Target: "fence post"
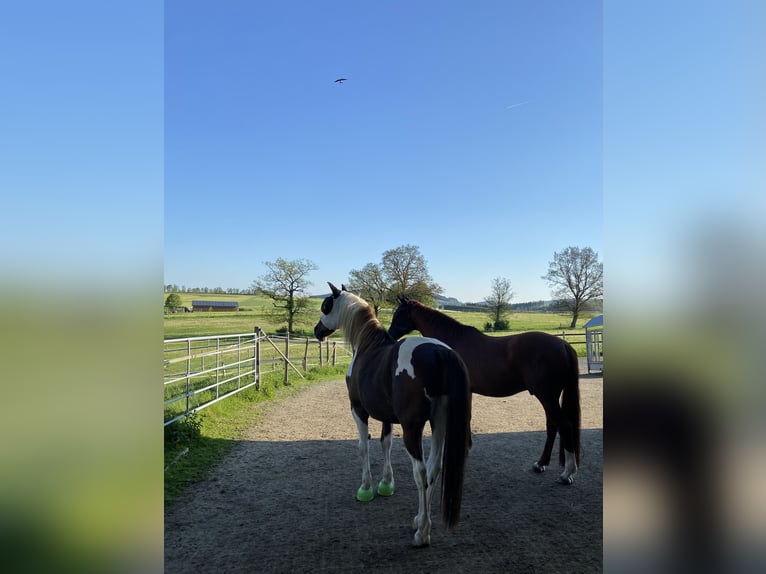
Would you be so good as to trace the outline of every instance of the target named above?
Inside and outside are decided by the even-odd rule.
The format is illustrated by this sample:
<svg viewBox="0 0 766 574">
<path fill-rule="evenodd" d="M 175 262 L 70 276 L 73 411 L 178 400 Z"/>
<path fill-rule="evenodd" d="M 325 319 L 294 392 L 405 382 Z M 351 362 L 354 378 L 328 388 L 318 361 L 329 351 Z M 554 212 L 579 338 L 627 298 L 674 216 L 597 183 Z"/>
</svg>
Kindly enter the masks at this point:
<svg viewBox="0 0 766 574">
<path fill-rule="evenodd" d="M 189 415 L 189 407 L 190 385 L 191 363 L 191 339 L 187 339 L 187 351 L 186 374 L 186 392 L 185 411 L 185 415 Z"/>
<path fill-rule="evenodd" d="M 254 367 L 255 385 L 257 390 L 260 390 L 260 379 L 261 381 L 260 370 L 261 365 L 260 356 L 260 334 L 261 330 L 258 326 L 254 326 Z"/>
<path fill-rule="evenodd" d="M 305 343 L 305 347 L 304 351 L 303 362 L 302 361 L 304 371 L 308 370 L 307 369 L 307 360 L 308 356 L 309 340 L 307 336 Z"/>
<path fill-rule="evenodd" d="M 238 336 L 237 343 L 237 371 L 238 369 L 237 378 L 237 388 L 239 389 L 241 385 L 241 364 L 242 366 L 241 357 L 241 353 L 242 345 L 241 336 Z"/>
<path fill-rule="evenodd" d="M 223 364 L 220 353 L 220 337 L 216 337 L 216 350 L 215 361 L 216 369 L 215 367 L 216 383 L 216 399 L 219 399 L 220 371 Z"/>
<path fill-rule="evenodd" d="M 289 385 L 288 374 L 288 370 L 289 364 L 288 366 L 289 352 L 289 329 L 286 333 L 285 342 L 285 350 L 284 373 L 284 384 L 285 386 Z"/>
<path fill-rule="evenodd" d="M 335 341 L 333 341 L 332 348 L 332 366 L 335 366 L 336 364 L 336 346 L 337 342 Z"/>
<path fill-rule="evenodd" d="M 324 363 L 323 362 L 322 347 L 322 343 L 320 340 L 318 343 L 319 360 L 319 364 L 320 368 L 323 367 Z"/>
</svg>

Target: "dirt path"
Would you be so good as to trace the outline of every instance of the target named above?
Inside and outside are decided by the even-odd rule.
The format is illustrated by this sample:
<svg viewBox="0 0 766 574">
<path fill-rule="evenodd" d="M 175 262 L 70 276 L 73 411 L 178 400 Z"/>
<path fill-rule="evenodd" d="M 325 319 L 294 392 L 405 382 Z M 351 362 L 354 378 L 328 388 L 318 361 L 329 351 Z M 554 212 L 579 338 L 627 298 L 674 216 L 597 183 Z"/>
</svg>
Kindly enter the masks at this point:
<svg viewBox="0 0 766 574">
<path fill-rule="evenodd" d="M 602 564 L 602 377 L 582 374 L 581 383 L 583 460 L 574 485 L 568 488 L 554 483 L 559 471 L 556 465 L 544 474 L 531 473 L 531 464 L 538 458 L 545 439 L 543 410 L 535 398 L 526 394 L 492 399 L 475 395 L 472 415 L 473 447 L 467 465 L 461 521 L 455 533 L 448 533 L 441 522 L 438 502 L 434 511 L 430 548 L 412 549 L 410 522 L 417 510 L 417 493 L 399 427 L 395 426 L 392 459 L 398 492 L 393 496 L 359 504 L 354 497 L 360 476 L 355 431 L 343 380 L 319 383 L 286 400 L 268 405 L 258 426 L 254 426 L 207 479 L 189 488 L 183 497 L 165 509 L 165 572 L 215 573 L 234 572 L 481 572 L 601 572 Z M 382 455 L 376 440 L 369 449 L 374 476 L 380 474 Z M 371 420 L 370 433 L 379 437 L 380 424 Z"/>
</svg>

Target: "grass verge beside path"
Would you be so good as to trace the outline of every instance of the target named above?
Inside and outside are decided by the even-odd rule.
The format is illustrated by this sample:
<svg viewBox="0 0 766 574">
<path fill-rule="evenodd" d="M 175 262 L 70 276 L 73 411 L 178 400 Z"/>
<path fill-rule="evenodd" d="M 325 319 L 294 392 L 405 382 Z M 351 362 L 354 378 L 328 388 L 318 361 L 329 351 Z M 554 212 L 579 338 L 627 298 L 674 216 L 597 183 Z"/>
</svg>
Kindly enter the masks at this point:
<svg viewBox="0 0 766 574">
<path fill-rule="evenodd" d="M 291 378 L 289 386 L 284 385 L 282 379 L 284 375 L 280 372 L 264 374 L 259 391 L 252 387 L 166 427 L 164 434 L 164 495 L 165 503 L 175 500 L 187 486 L 203 479 L 207 474 L 230 450 L 246 429 L 258 423 L 260 419 L 260 410 L 256 406 L 265 402 L 284 399 L 317 382 L 344 378 L 348 365 L 338 365 L 334 367 L 313 368 L 304 374 L 305 380 L 297 377 Z"/>
</svg>

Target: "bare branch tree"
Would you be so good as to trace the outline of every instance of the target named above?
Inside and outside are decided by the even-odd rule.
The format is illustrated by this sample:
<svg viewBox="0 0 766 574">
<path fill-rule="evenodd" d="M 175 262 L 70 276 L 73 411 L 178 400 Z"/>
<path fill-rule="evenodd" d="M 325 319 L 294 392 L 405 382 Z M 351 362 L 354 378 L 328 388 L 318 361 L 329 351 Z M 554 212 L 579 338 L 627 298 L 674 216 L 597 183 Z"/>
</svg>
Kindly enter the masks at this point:
<svg viewBox="0 0 766 574">
<path fill-rule="evenodd" d="M 319 268 L 312 261 L 301 259 L 288 261 L 279 257 L 275 262 L 264 262 L 270 271 L 252 283 L 254 290 L 272 299 L 276 309 L 280 309 L 288 325 L 288 332 L 293 332 L 294 317 L 307 307 L 308 297 L 304 296 L 305 291 L 312 283 L 307 279 L 308 273 Z"/>
<path fill-rule="evenodd" d="M 582 248 L 570 246 L 560 252 L 554 253 L 554 260 L 550 262 L 547 274 L 543 277 L 552 289 L 552 294 L 562 306 L 572 313 L 572 321 L 569 328 L 575 328 L 578 317 L 585 304 L 592 299 L 603 296 L 603 264 L 598 262 L 598 254 L 589 247 Z"/>
<path fill-rule="evenodd" d="M 497 277 L 492 280 L 492 293 L 484 299 L 488 307 L 488 313 L 492 319 L 494 328 L 498 330 L 503 328 L 507 328 L 507 324 L 504 320 L 505 315 L 510 311 L 511 307 L 510 302 L 513 296 L 510 282 L 507 278 Z"/>
</svg>

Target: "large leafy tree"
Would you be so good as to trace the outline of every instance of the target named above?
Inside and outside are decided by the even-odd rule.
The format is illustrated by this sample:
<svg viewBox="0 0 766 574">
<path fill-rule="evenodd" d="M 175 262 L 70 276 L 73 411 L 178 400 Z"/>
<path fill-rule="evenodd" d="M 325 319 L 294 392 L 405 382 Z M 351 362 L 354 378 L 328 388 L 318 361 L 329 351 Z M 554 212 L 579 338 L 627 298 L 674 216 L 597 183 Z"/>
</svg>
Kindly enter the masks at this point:
<svg viewBox="0 0 766 574">
<path fill-rule="evenodd" d="M 275 309 L 279 311 L 287 323 L 288 332 L 293 332 L 295 317 L 308 306 L 308 297 L 305 292 L 312 283 L 307 279 L 310 272 L 319 269 L 314 262 L 304 259 L 298 259 L 289 261 L 279 257 L 276 261 L 268 262 L 263 262 L 270 271 L 253 282 L 252 286 L 255 291 L 273 300 Z"/>
<path fill-rule="evenodd" d="M 559 252 L 554 253 L 554 259 L 549 264 L 548 273 L 541 278 L 546 280 L 552 289 L 552 294 L 561 306 L 572 313 L 572 320 L 569 328 L 575 328 L 580 313 L 588 301 L 603 296 L 603 264 L 598 261 L 598 254 L 589 247 L 582 248 L 570 246 Z"/>
<path fill-rule="evenodd" d="M 380 307 L 386 299 L 388 288 L 381 266 L 372 263 L 368 263 L 360 270 L 351 270 L 349 273 L 349 289 L 365 299 L 372 304 L 377 316 Z"/>
<path fill-rule="evenodd" d="M 174 308 L 182 306 L 182 301 L 180 296 L 176 293 L 172 293 L 167 296 L 164 305 L 167 308 Z"/>
<path fill-rule="evenodd" d="M 513 292 L 511 288 L 511 283 L 507 278 L 497 277 L 492 280 L 492 293 L 484 299 L 487 306 L 488 313 L 492 320 L 495 329 L 507 328 L 507 322 L 503 320 L 511 308 L 510 302 L 513 296 Z"/>
<path fill-rule="evenodd" d="M 407 244 L 384 252 L 381 264 L 382 269 L 389 288 L 389 300 L 395 301 L 396 295 L 402 295 L 420 300 L 428 303 L 432 302 L 434 296 L 442 293 L 443 289 L 431 279 L 425 257 L 420 253 L 419 247 Z"/>
<path fill-rule="evenodd" d="M 417 246 L 404 245 L 384 252 L 380 264 L 369 263 L 359 270 L 350 270 L 348 288 L 359 294 L 374 306 L 376 314 L 384 303 L 395 304 L 397 295 L 404 295 L 431 304 L 434 296 L 442 293 L 442 288 L 434 282 L 428 271 L 427 261 Z"/>
</svg>

